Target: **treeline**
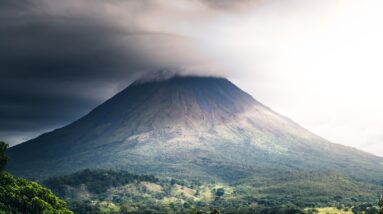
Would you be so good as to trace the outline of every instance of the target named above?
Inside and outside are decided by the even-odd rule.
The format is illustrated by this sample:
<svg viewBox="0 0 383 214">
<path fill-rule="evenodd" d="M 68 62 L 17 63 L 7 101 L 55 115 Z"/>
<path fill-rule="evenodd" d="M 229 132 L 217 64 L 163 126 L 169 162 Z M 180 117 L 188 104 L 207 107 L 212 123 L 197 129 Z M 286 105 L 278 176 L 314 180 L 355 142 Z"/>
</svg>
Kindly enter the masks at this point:
<svg viewBox="0 0 383 214">
<path fill-rule="evenodd" d="M 108 189 L 112 187 L 116 187 L 139 181 L 145 181 L 155 183 L 159 181 L 159 179 L 152 175 L 139 175 L 130 173 L 126 171 L 100 170 L 91 170 L 87 169 L 70 175 L 51 178 L 43 182 L 43 185 L 53 190 L 57 194 L 64 197 L 68 195 L 67 189 L 67 185 L 78 189 L 81 185 L 85 185 L 90 193 L 97 194 L 103 193 Z"/>
<path fill-rule="evenodd" d="M 73 202 L 72 208 L 76 213 L 103 214 L 107 213 L 110 214 L 154 214 L 158 213 L 181 214 L 220 214 L 227 213 L 236 214 L 234 213 L 243 214 L 313 214 L 318 212 L 314 209 L 308 211 L 294 206 L 265 207 L 261 206 L 255 207 L 247 207 L 245 206 L 233 209 L 225 207 L 217 208 L 205 208 L 207 209 L 191 206 L 193 207 L 184 207 L 183 205 L 179 205 L 171 208 L 158 208 L 147 206 L 136 210 L 132 210 L 129 206 L 122 205 L 118 210 L 110 210 L 104 208 L 101 204 L 97 203 L 95 204 L 90 201 L 82 201 L 80 202 Z"/>
<path fill-rule="evenodd" d="M 70 209 L 77 213 L 124 213 L 207 213 L 256 213 L 269 214 L 276 213 L 286 214 L 295 213 L 318 213 L 315 204 L 309 209 L 305 206 L 298 206 L 305 203 L 292 204 L 289 197 L 283 198 L 283 193 L 279 198 L 265 197 L 257 197 L 249 190 L 240 186 L 230 186 L 223 184 L 218 184 L 213 181 L 207 182 L 196 180 L 191 181 L 180 179 L 133 174 L 125 171 L 101 170 L 85 170 L 71 175 L 52 178 L 43 183 L 57 194 L 68 200 Z M 356 202 L 352 205 L 345 205 L 337 202 L 338 198 L 328 200 L 334 200 L 330 206 L 338 206 L 338 210 L 348 210 L 355 213 L 378 214 L 380 209 L 376 204 L 367 204 Z"/>
</svg>

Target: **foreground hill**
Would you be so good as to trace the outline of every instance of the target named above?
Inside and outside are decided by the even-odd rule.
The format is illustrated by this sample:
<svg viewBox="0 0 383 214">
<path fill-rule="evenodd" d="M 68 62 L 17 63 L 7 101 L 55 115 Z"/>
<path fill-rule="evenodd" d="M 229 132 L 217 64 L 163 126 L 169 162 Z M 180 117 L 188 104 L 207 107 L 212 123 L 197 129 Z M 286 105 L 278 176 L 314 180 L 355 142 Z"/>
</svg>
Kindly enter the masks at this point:
<svg viewBox="0 0 383 214">
<path fill-rule="evenodd" d="M 11 148 L 8 153 L 10 160 L 8 169 L 14 174 L 35 179 L 42 179 L 52 176 L 71 173 L 86 168 L 109 168 L 129 170 L 136 173 L 161 174 L 183 178 L 194 178 L 223 181 L 231 183 L 249 180 L 256 181 L 264 178 L 268 173 L 279 174 L 291 171 L 306 173 L 313 171 L 321 174 L 334 173 L 360 181 L 378 184 L 383 180 L 383 159 L 352 148 L 331 143 L 311 133 L 289 119 L 276 113 L 247 94 L 226 79 L 210 77 L 176 76 L 171 79 L 134 83 L 83 117 L 71 124 Z M 268 177 L 271 182 L 284 182 L 274 180 Z"/>
<path fill-rule="evenodd" d="M 3 170 L 7 163 L 7 157 L 3 154 L 7 148 L 7 144 L 0 142 L 0 214 L 22 214 L 26 213 L 37 214 L 43 213 L 66 214 L 73 214 L 73 212 L 68 209 L 65 202 L 56 196 L 48 189 L 43 187 L 35 182 L 31 182 L 25 179 L 15 177 L 8 173 Z"/>
</svg>

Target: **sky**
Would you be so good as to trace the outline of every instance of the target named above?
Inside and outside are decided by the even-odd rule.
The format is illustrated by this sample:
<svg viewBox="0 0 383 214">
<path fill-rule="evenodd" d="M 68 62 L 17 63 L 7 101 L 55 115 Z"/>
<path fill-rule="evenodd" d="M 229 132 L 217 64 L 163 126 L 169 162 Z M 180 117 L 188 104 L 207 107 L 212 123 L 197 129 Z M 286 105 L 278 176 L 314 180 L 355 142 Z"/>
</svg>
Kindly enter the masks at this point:
<svg viewBox="0 0 383 214">
<path fill-rule="evenodd" d="M 61 1 L 39 0 L 1 0 L 0 5 L 0 139 L 14 145 L 74 121 L 127 86 L 136 79 L 160 70 L 171 70 L 186 74 L 223 76 L 229 79 L 256 99 L 315 133 L 333 142 L 351 146 L 383 157 L 383 100 L 380 95 L 383 90 L 383 53 L 383 24 L 383 2 L 376 0 L 148 0 L 65 0 Z"/>
</svg>

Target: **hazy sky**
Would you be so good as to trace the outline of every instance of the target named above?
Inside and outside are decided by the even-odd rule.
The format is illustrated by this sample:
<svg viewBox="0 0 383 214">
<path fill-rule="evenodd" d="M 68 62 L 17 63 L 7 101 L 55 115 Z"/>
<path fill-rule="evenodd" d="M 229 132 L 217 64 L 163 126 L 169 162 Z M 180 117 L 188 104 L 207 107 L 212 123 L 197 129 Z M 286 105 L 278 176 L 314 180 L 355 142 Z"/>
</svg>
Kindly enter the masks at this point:
<svg viewBox="0 0 383 214">
<path fill-rule="evenodd" d="M 159 69 L 175 69 L 187 74 L 214 75 L 227 77 L 258 100 L 280 113 L 291 118 L 315 133 L 333 142 L 348 145 L 383 156 L 383 100 L 381 96 L 383 89 L 383 60 L 381 60 L 383 47 L 383 3 L 378 0 L 248 0 L 237 1 L 223 0 L 68 0 L 59 1 L 41 0 L 1 0 L 0 5 L 0 138 L 12 144 L 21 142 L 75 120 L 128 85 L 137 77 Z"/>
</svg>

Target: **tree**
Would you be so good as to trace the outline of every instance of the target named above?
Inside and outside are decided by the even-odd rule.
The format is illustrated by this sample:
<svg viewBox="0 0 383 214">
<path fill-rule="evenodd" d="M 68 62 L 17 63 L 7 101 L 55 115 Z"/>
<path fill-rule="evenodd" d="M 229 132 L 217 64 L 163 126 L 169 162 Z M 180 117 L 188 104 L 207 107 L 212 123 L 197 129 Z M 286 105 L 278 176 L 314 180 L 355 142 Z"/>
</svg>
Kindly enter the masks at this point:
<svg viewBox="0 0 383 214">
<path fill-rule="evenodd" d="M 224 189 L 225 188 L 218 188 L 216 191 L 215 195 L 218 197 L 219 197 L 223 196 L 225 192 Z"/>
<path fill-rule="evenodd" d="M 172 178 L 170 182 L 171 186 L 173 186 L 178 182 L 176 180 Z"/>
<path fill-rule="evenodd" d="M 8 160 L 8 157 L 6 157 L 5 152 L 8 147 L 8 145 L 6 143 L 2 142 L 0 142 L 0 172 L 2 172 L 4 170 Z"/>
<path fill-rule="evenodd" d="M 378 214 L 383 214 L 383 196 L 381 193 L 378 203 Z"/>
<path fill-rule="evenodd" d="M 0 142 L 0 213 L 10 213 L 19 214 L 23 213 L 38 214 L 42 213 L 65 214 L 74 214 L 67 207 L 66 202 L 60 199 L 56 196 L 48 189 L 38 184 L 38 183 L 29 181 L 25 179 L 15 177 L 5 171 L 3 171 L 6 165 L 8 159 L 5 155 L 5 151 L 7 148 L 7 144 Z"/>
</svg>

